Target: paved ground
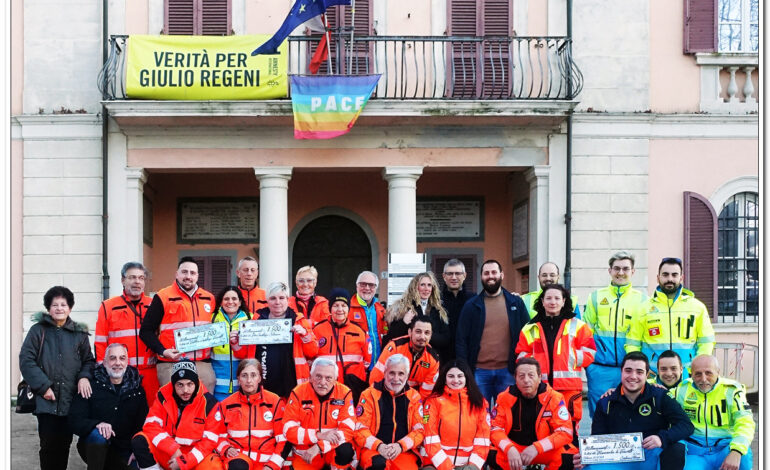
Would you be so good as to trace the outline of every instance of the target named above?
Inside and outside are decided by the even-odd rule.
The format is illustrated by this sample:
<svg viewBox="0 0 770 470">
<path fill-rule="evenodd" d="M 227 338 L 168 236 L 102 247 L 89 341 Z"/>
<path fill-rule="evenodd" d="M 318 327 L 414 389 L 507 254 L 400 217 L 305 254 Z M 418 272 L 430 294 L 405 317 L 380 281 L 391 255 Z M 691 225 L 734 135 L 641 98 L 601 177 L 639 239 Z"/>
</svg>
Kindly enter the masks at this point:
<svg viewBox="0 0 770 470">
<path fill-rule="evenodd" d="M 11 434 L 12 464 L 12 469 L 26 469 L 39 468 L 38 445 L 38 438 L 36 430 L 36 419 L 30 414 L 19 415 L 12 412 Z M 71 448 L 68 469 L 73 470 L 85 470 L 86 466 L 80 458 L 74 445 L 77 440 L 75 435 Z M 581 423 L 581 435 L 590 431 L 590 421 L 588 417 L 587 404 L 584 408 L 584 417 Z M 758 437 L 756 433 L 752 445 L 754 463 L 753 468 L 758 469 Z M 757 405 L 752 405 L 755 421 L 758 419 L 758 409 Z"/>
</svg>

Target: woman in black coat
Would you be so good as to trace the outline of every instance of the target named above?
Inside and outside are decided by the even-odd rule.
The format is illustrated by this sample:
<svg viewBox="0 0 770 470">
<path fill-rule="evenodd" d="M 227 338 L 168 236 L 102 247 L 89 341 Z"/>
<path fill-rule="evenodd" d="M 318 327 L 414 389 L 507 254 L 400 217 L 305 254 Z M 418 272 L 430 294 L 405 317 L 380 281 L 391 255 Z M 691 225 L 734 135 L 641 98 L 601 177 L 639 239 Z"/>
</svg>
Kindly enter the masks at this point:
<svg viewBox="0 0 770 470">
<path fill-rule="evenodd" d="M 382 341 L 383 347 L 392 339 L 407 335 L 409 324 L 416 315 L 424 314 L 429 316 L 432 324 L 432 334 L 429 344 L 439 355 L 440 360 L 447 358 L 449 349 L 453 347 L 450 338 L 449 319 L 446 311 L 442 305 L 437 281 L 432 272 L 424 272 L 413 277 L 402 297 L 389 307 L 385 317 L 388 324 L 388 330 Z"/>
<path fill-rule="evenodd" d="M 83 397 L 90 397 L 92 390 L 89 380 L 95 362 L 88 338 L 88 327 L 83 324 L 76 324 L 69 316 L 74 303 L 74 295 L 67 287 L 56 286 L 49 289 L 44 296 L 44 303 L 47 313 L 41 311 L 32 318 L 36 322 L 29 330 L 19 353 L 20 372 L 36 396 L 36 409 L 34 413 L 37 417 L 40 442 L 40 461 L 42 470 L 66 470 L 73 432 L 68 427 L 67 417 L 73 397 L 76 391 Z"/>
</svg>

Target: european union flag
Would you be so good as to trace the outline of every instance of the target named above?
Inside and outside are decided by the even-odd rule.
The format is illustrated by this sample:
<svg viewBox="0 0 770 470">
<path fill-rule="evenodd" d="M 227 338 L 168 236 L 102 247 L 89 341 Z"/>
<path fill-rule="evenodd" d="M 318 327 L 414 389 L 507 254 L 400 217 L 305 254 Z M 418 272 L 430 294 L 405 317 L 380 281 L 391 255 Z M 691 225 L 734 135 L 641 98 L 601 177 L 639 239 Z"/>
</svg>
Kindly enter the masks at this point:
<svg viewBox="0 0 770 470">
<path fill-rule="evenodd" d="M 312 18 L 320 15 L 324 13 L 328 7 L 339 5 L 350 5 L 351 0 L 296 0 L 283 23 L 277 32 L 267 41 L 252 52 L 252 56 L 260 54 L 276 54 L 279 46 L 291 33 L 294 29 Z"/>
</svg>

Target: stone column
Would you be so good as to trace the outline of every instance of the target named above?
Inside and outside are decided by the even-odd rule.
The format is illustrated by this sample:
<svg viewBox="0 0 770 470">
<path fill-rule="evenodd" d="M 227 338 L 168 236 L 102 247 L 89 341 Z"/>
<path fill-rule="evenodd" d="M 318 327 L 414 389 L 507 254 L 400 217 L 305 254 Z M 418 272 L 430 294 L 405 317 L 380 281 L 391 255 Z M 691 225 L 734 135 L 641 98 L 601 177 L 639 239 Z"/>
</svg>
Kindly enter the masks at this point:
<svg viewBox="0 0 770 470">
<path fill-rule="evenodd" d="M 540 265 L 548 260 L 549 252 L 548 248 L 549 232 L 549 190 L 550 166 L 544 165 L 536 165 L 523 173 L 530 186 L 529 211 L 529 283 L 531 291 L 538 288 L 537 271 Z"/>
<path fill-rule="evenodd" d="M 272 282 L 279 281 L 287 283 L 289 278 L 288 227 L 288 183 L 291 178 L 292 167 L 255 167 L 254 171 L 260 186 L 259 255 L 260 278 L 260 287 L 265 288 Z"/>
<path fill-rule="evenodd" d="M 143 206 L 144 202 L 143 187 L 147 180 L 147 172 L 142 168 L 127 168 L 125 170 L 126 181 L 125 204 L 125 220 L 132 221 L 125 226 L 128 232 L 125 237 L 125 243 L 120 246 L 125 258 L 122 262 L 134 261 L 143 262 L 143 249 L 144 243 L 143 236 L 144 230 L 143 223 L 144 219 L 143 214 Z M 119 285 L 120 278 L 117 279 Z M 114 243 L 115 239 L 110 242 Z"/>
<path fill-rule="evenodd" d="M 388 183 L 389 206 L 388 211 L 388 253 L 416 253 L 416 183 L 422 173 L 422 167 L 416 166 L 414 167 L 387 167 L 383 169 L 383 177 Z"/>
</svg>

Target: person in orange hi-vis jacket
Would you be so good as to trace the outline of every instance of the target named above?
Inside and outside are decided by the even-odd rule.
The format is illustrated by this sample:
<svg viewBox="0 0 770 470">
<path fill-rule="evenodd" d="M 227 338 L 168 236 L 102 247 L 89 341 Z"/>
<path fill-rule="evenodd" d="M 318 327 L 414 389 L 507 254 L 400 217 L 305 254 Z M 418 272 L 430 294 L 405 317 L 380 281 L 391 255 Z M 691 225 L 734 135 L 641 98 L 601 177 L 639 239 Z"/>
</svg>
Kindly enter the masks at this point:
<svg viewBox="0 0 770 470">
<path fill-rule="evenodd" d="M 490 421 L 487 402 L 484 398 L 476 382 L 469 366 L 462 360 L 452 360 L 443 365 L 433 392 L 423 404 L 423 420 L 425 424 L 425 437 L 423 443 L 425 457 L 433 464 L 422 469 L 452 470 L 459 468 L 463 470 L 480 470 L 484 465 L 489 451 Z"/>
<path fill-rule="evenodd" d="M 141 432 L 137 433 L 132 439 L 132 448 L 139 467 L 146 470 L 218 470 L 222 467 L 214 451 L 220 436 L 215 432 L 218 424 L 222 417 L 214 411 L 216 401 L 199 379 L 195 364 L 187 359 L 183 359 L 173 365 L 170 383 L 160 388 L 156 401 L 150 409 Z"/>
<path fill-rule="evenodd" d="M 572 461 L 572 456 L 577 450 L 572 444 L 572 424 L 563 396 L 541 380 L 541 370 L 539 362 L 533 358 L 522 358 L 516 363 L 514 376 L 516 380 L 515 384 L 498 395 L 495 407 L 492 411 L 491 442 L 498 450 L 496 460 L 498 466 L 504 470 L 520 470 L 530 465 L 539 464 L 546 464 L 546 470 L 558 470 L 564 463 L 568 468 Z"/>
<path fill-rule="evenodd" d="M 292 444 L 294 454 L 290 459 L 291 466 L 297 470 L 304 470 L 328 468 L 332 470 L 348 469 L 355 466 L 354 460 L 355 454 L 352 444 L 352 438 L 356 427 L 354 406 L 350 389 L 337 381 L 338 374 L 336 362 L 321 358 L 313 362 L 310 382 L 301 384 L 292 390 L 285 409 L 283 432 L 288 442 Z"/>
<path fill-rule="evenodd" d="M 522 328 L 516 350 L 517 358 L 532 357 L 540 363 L 542 381 L 547 383 L 555 390 L 563 394 L 573 422 L 573 443 L 577 446 L 577 429 L 582 416 L 582 383 L 581 372 L 594 361 L 596 348 L 591 329 L 587 324 L 575 317 L 569 291 L 561 284 L 550 284 L 545 287 L 535 302 L 536 316 Z"/>
<path fill-rule="evenodd" d="M 126 262 L 121 269 L 121 281 L 123 288 L 122 294 L 103 301 L 100 306 L 97 316 L 95 328 L 94 345 L 97 363 L 103 362 L 106 348 L 111 344 L 118 343 L 125 345 L 128 353 L 129 365 L 136 367 L 142 378 L 142 386 L 145 391 L 149 407 L 153 404 L 159 385 L 156 370 L 157 357 L 155 352 L 148 347 L 139 337 L 141 324 L 152 299 L 144 294 L 147 276 L 147 269 L 139 262 Z"/>
<path fill-rule="evenodd" d="M 215 410 L 221 418 L 216 429 L 219 439 L 216 450 L 223 462 L 223 470 L 237 470 L 262 469 L 281 470 L 284 461 L 283 454 L 286 440 L 283 434 L 283 418 L 285 402 L 275 394 L 264 389 L 261 385 L 261 364 L 255 359 L 247 359 L 240 362 L 237 371 L 239 390 L 220 402 Z"/>
<path fill-rule="evenodd" d="M 424 439 L 424 428 L 422 417 L 421 395 L 407 384 L 410 365 L 409 360 L 401 354 L 393 354 L 386 361 L 384 379 L 365 390 L 362 394 L 356 409 L 357 421 L 357 429 L 354 437 L 361 465 L 364 470 L 418 470 L 420 459 L 417 449 Z"/>
<path fill-rule="evenodd" d="M 330 314 L 330 301 L 315 292 L 318 276 L 317 269 L 313 266 L 304 266 L 298 269 L 295 279 L 296 294 L 289 298 L 289 307 L 309 319 L 314 326 L 324 320 L 328 319 Z"/>
<path fill-rule="evenodd" d="M 385 347 L 377 363 L 370 373 L 369 383 L 373 384 L 384 378 L 385 362 L 392 354 L 402 354 L 410 360 L 411 369 L 408 381 L 409 385 L 419 391 L 420 395 L 424 398 L 431 394 L 438 377 L 439 365 L 439 356 L 429 344 L 432 333 L 432 324 L 430 318 L 426 315 L 418 315 L 412 319 L 408 331 L 408 335 L 390 341 Z"/>
</svg>

